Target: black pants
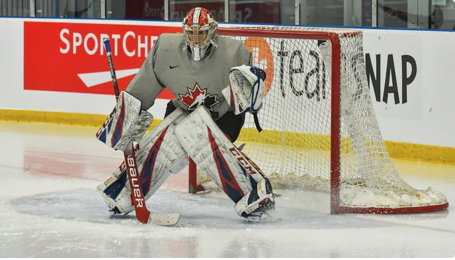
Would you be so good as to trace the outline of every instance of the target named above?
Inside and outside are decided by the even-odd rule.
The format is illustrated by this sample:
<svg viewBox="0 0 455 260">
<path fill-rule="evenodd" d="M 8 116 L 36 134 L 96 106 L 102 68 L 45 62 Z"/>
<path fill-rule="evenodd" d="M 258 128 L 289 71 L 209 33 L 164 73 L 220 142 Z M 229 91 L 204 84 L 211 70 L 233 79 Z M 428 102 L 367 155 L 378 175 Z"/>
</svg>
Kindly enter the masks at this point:
<svg viewBox="0 0 455 260">
<path fill-rule="evenodd" d="M 235 142 L 237 139 L 243 126 L 245 119 L 245 114 L 239 115 L 235 115 L 233 112 L 229 111 L 217 120 L 215 122 L 222 131 L 229 137 L 232 142 Z M 172 101 L 170 101 L 167 105 L 166 111 L 164 117 L 166 117 L 173 112 L 176 108 Z"/>
</svg>

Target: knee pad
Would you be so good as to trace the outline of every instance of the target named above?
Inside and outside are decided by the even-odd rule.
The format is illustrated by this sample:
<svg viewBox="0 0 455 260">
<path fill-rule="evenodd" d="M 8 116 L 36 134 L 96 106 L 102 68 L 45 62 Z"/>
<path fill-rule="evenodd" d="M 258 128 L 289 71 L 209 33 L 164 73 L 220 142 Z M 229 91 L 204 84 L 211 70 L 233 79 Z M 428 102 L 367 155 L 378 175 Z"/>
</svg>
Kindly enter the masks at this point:
<svg viewBox="0 0 455 260">
<path fill-rule="evenodd" d="M 179 123 L 175 131 L 177 137 L 184 148 L 200 169 L 206 173 L 234 202 L 237 202 L 243 197 L 255 188 L 258 182 L 263 180 L 264 177 L 260 169 L 245 156 L 225 135 L 212 119 L 205 107 L 201 106 Z"/>
</svg>

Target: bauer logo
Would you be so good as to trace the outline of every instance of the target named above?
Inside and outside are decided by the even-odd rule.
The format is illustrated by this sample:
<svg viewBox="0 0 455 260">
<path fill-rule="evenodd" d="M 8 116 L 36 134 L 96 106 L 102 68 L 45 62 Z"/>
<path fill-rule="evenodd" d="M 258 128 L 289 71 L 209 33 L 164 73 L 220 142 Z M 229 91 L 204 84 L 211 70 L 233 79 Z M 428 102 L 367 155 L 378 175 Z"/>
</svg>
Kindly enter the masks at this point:
<svg viewBox="0 0 455 260">
<path fill-rule="evenodd" d="M 120 90 L 124 90 L 141 66 L 151 48 L 155 43 L 161 33 L 182 31 L 179 27 L 146 26 L 105 24 L 67 23 L 41 22 L 28 22 L 24 23 L 24 89 L 31 90 L 101 94 L 113 94 L 113 91 L 106 54 L 104 48 L 103 39 L 109 36 L 112 53 Z M 174 96 L 167 90 L 159 96 L 168 99 Z"/>
<path fill-rule="evenodd" d="M 251 52 L 253 56 L 252 59 L 253 64 L 254 64 L 262 69 L 266 72 L 266 78 L 265 82 L 266 88 L 266 93 L 270 90 L 274 75 L 274 64 L 272 51 L 269 45 L 264 38 L 256 37 L 250 37 L 245 40 L 244 44 Z"/>
</svg>

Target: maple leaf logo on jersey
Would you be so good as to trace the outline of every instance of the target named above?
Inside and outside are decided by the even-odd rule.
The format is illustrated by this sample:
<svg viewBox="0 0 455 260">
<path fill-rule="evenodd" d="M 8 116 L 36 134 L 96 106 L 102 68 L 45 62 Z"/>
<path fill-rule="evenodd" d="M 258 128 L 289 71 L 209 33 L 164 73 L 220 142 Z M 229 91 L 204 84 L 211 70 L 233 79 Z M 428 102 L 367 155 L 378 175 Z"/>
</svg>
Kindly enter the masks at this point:
<svg viewBox="0 0 455 260">
<path fill-rule="evenodd" d="M 217 95 L 211 95 L 207 93 L 207 89 L 201 89 L 197 82 L 193 88 L 194 89 L 187 88 L 188 91 L 187 94 L 181 95 L 183 94 L 179 94 L 180 100 L 183 103 L 188 107 L 188 111 L 192 111 L 196 109 L 198 106 L 203 105 L 210 111 L 213 112 L 213 107 L 220 102 L 217 97 L 219 96 Z"/>
</svg>

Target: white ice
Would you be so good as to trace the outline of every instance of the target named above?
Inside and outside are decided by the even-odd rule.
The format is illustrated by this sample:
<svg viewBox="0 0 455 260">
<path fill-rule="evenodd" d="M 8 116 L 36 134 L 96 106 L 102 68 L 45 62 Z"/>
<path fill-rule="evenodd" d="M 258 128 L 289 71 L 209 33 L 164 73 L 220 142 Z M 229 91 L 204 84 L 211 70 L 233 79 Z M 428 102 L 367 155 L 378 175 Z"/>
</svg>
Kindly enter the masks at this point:
<svg viewBox="0 0 455 260">
<path fill-rule="evenodd" d="M 234 213 L 233 203 L 222 194 L 212 192 L 204 195 L 192 195 L 187 193 L 187 170 L 172 176 L 162 188 L 149 201 L 148 206 L 153 212 L 182 213 L 180 223 L 174 227 L 163 227 L 141 224 L 132 216 L 111 218 L 101 198 L 95 191 L 95 187 L 108 176 L 121 162 L 122 154 L 109 149 L 94 138 L 97 128 L 56 125 L 0 122 L 0 257 L 264 257 L 455 257 L 455 214 L 449 214 L 454 210 L 453 205 L 443 212 L 409 215 L 329 215 L 328 194 L 317 194 L 306 192 L 278 190 L 283 196 L 277 200 L 277 214 L 282 218 L 281 222 L 251 224 L 244 221 Z M 416 188 L 425 189 L 430 186 L 444 193 L 451 204 L 455 203 L 455 167 L 394 161 L 406 181 Z"/>
</svg>

